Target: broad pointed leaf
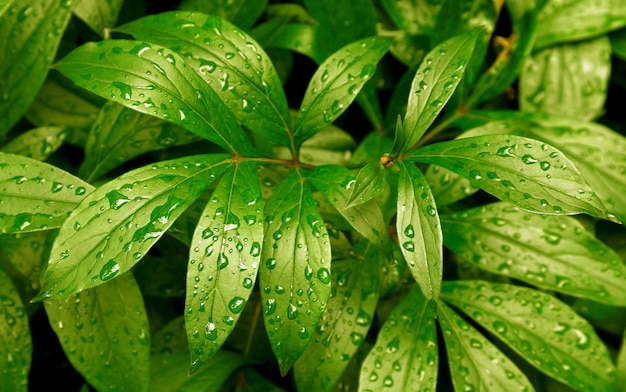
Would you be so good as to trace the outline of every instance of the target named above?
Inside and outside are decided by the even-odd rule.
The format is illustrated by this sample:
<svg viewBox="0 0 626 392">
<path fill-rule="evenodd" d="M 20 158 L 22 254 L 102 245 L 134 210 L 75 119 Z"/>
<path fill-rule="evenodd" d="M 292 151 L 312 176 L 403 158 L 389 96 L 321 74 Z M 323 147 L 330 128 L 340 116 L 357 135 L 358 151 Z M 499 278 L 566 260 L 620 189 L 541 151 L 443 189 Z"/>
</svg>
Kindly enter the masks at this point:
<svg viewBox="0 0 626 392">
<path fill-rule="evenodd" d="M 107 40 L 97 43 L 88 43 L 76 49 L 54 66 L 79 85 L 103 97 L 117 102 L 137 111 L 165 119 L 217 144 L 228 151 L 246 155 L 252 153 L 253 148 L 235 119 L 213 90 L 207 88 L 201 78 L 175 53 L 158 45 L 134 41 L 120 40 Z"/>
<path fill-rule="evenodd" d="M 192 372 L 196 370 L 217 352 L 234 328 L 254 286 L 261 255 L 261 245 L 263 241 L 263 214 L 261 208 L 261 193 L 259 181 L 253 163 L 244 161 L 233 167 L 223 176 L 212 195 L 200 218 L 193 237 L 188 266 L 185 322 L 192 358 Z"/>
<path fill-rule="evenodd" d="M 48 299 L 53 300 L 65 298 L 84 289 L 96 286 L 126 272 L 137 263 L 180 215 L 205 191 L 211 182 L 230 165 L 230 156 L 221 154 L 185 157 L 146 166 L 127 173 L 107 183 L 88 195 L 72 213 L 61 229 L 52 247 L 42 289 L 36 300 Z"/>
<path fill-rule="evenodd" d="M 416 390 L 423 391 L 436 389 L 439 358 L 436 325 L 428 301 L 416 286 L 410 292 L 392 312 L 386 320 L 378 336 L 376 343 L 364 361 L 361 370 L 359 386 L 361 390 L 379 391 L 389 387 L 395 390 Z"/>
<path fill-rule="evenodd" d="M 150 368 L 150 330 L 146 311 L 140 290 L 130 273 L 118 279 L 59 301 L 44 302 L 49 321 L 73 367 L 93 386 L 98 390 L 119 390 L 148 391 L 148 384 Z"/>
<path fill-rule="evenodd" d="M 110 0 L 106 1 L 92 0 L 76 0 L 76 4 L 73 6 L 72 11 L 76 16 L 82 20 L 95 32 L 101 36 L 105 36 L 105 30 L 114 27 L 123 4 L 123 0 Z"/>
<path fill-rule="evenodd" d="M 471 59 L 477 35 L 473 33 L 466 34 L 452 38 L 440 44 L 427 54 L 416 73 L 411 86 L 403 128 L 397 133 L 392 153 L 396 157 L 408 151 L 424 134 L 428 128 L 434 121 L 456 89 L 463 76 L 465 67 Z"/>
<path fill-rule="evenodd" d="M 480 190 L 474 187 L 469 180 L 445 168 L 438 166 L 430 165 L 424 174 L 432 191 L 434 198 L 438 206 L 442 207 L 453 203 L 468 197 Z"/>
<path fill-rule="evenodd" d="M 380 207 L 373 199 L 346 209 L 350 186 L 354 185 L 355 177 L 348 169 L 335 165 L 327 165 L 325 166 L 320 166 L 307 173 L 307 179 L 337 210 L 353 228 L 370 241 L 383 249 L 387 249 L 390 245 L 390 240 Z"/>
<path fill-rule="evenodd" d="M 326 57 L 324 44 L 319 37 L 321 29 L 317 26 L 301 23 L 289 23 L 279 30 L 266 45 L 270 46 L 288 49 L 301 54 L 307 56 L 320 65 Z"/>
<path fill-rule="evenodd" d="M 331 123 L 350 105 L 363 86 L 374 74 L 378 62 L 387 51 L 390 43 L 388 39 L 379 37 L 371 37 L 350 44 L 337 51 L 321 64 L 309 83 L 295 122 L 295 133 L 297 144 L 300 144 Z"/>
<path fill-rule="evenodd" d="M 562 152 L 549 145 L 533 139 L 511 135 L 491 135 L 464 138 L 425 146 L 412 153 L 408 159 L 412 160 L 439 165 L 455 172 L 469 179 L 473 185 L 482 189 L 505 201 L 513 204 L 525 210 L 547 214 L 569 214 L 584 213 L 601 218 L 615 218 L 606 209 L 575 166 Z"/>
<path fill-rule="evenodd" d="M 2 371 L 0 378 L 0 390 L 13 391 L 28 391 L 28 376 L 31 364 L 32 346 L 29 322 L 22 301 L 8 275 L 0 265 L 0 353 L 0 367 Z"/>
<path fill-rule="evenodd" d="M 88 135 L 85 147 L 85 158 L 79 170 L 80 176 L 90 181 L 98 178 L 102 175 L 131 159 L 143 153 L 189 143 L 197 139 L 197 137 L 180 127 L 171 123 L 127 108 L 115 102 L 109 102 L 103 106 Z"/>
<path fill-rule="evenodd" d="M 344 208 L 348 209 L 371 200 L 379 194 L 384 188 L 387 171 L 379 162 L 370 162 L 360 169 L 354 181 L 350 181 L 344 185 L 346 188 L 351 190 L 349 199 L 346 203 Z"/>
<path fill-rule="evenodd" d="M 21 156 L 0 152 L 0 234 L 42 230 L 60 227 L 74 208 L 84 199 L 85 195 L 93 190 L 92 186 L 66 172 L 51 165 Z"/>
<path fill-rule="evenodd" d="M 257 20 L 262 14 L 267 5 L 268 0 L 215 0 L 211 1 L 199 0 L 183 0 L 179 8 L 180 10 L 191 11 L 199 11 L 206 14 L 218 16 L 226 20 L 243 29 L 248 29 L 255 24 Z"/>
<path fill-rule="evenodd" d="M 534 391 L 533 386 L 526 377 L 511 360 L 506 357 L 501 351 L 442 301 L 439 301 L 439 323 L 444 337 L 450 370 L 455 391 L 512 391 L 517 390 Z"/>
<path fill-rule="evenodd" d="M 443 267 L 442 233 L 438 214 L 433 196 L 429 186 L 420 170 L 411 163 L 399 162 L 400 174 L 398 182 L 398 194 L 396 226 L 399 244 L 404 257 L 414 278 L 428 301 L 437 302 L 441 286 Z"/>
<path fill-rule="evenodd" d="M 196 12 L 172 12 L 145 17 L 116 29 L 129 34 L 139 39 L 157 43 L 173 49 L 177 53 L 184 57 L 185 61 L 215 91 L 217 95 L 239 120 L 250 130 L 286 146 L 291 146 L 293 137 L 291 133 L 292 123 L 286 99 L 279 78 L 269 57 L 255 40 L 239 28 L 216 16 L 210 16 Z"/>
<path fill-rule="evenodd" d="M 294 365 L 296 384 L 299 390 L 318 391 L 332 391 L 340 377 L 366 336 L 372 322 L 378 299 L 379 267 L 377 260 L 362 260 L 350 259 L 333 262 L 333 272 L 331 284 L 331 295 L 326 308 L 310 343 L 298 361 Z"/>
<path fill-rule="evenodd" d="M 67 135 L 67 131 L 65 127 L 43 127 L 33 129 L 20 135 L 8 143 L 0 149 L 3 153 L 7 153 L 25 156 L 37 160 L 41 161 L 45 160 L 61 146 Z"/>
<path fill-rule="evenodd" d="M 438 14 L 441 8 L 441 1 L 434 2 L 427 0 L 382 0 L 382 5 L 396 25 L 402 30 L 412 35 L 431 35 L 434 29 Z"/>
<path fill-rule="evenodd" d="M 72 1 L 45 0 L 34 3 L 28 0 L 15 0 L 8 3 L 8 7 L 0 15 L 0 56 L 3 60 L 0 65 L 0 137 L 3 137 L 22 116 L 36 96 L 46 77 L 49 68 L 61 39 L 62 33 L 70 18 Z"/>
<path fill-rule="evenodd" d="M 294 170 L 277 188 L 265 207 L 266 222 L 260 274 L 260 284 L 265 326 L 274 352 L 278 358 L 281 374 L 285 375 L 302 353 L 311 339 L 330 296 L 330 266 L 331 257 L 327 231 L 316 207 L 309 187 L 300 176 L 298 171 Z"/>
<path fill-rule="evenodd" d="M 576 314 L 573 310 L 553 296 L 531 289 L 505 284 L 498 284 L 479 281 L 459 281 L 445 283 L 442 289 L 442 299 L 460 309 L 476 322 L 499 338 L 539 370 L 577 390 L 610 391 L 618 391 L 615 368 L 605 346 L 587 321 Z"/>
<path fill-rule="evenodd" d="M 589 232 L 574 218 L 562 216 L 539 215 L 522 211 L 506 203 L 500 202 L 467 211 L 442 216 L 445 245 L 466 260 L 493 273 L 506 275 L 539 287 L 616 306 L 626 306 L 623 289 L 626 285 L 626 268 L 618 255 Z"/>
</svg>

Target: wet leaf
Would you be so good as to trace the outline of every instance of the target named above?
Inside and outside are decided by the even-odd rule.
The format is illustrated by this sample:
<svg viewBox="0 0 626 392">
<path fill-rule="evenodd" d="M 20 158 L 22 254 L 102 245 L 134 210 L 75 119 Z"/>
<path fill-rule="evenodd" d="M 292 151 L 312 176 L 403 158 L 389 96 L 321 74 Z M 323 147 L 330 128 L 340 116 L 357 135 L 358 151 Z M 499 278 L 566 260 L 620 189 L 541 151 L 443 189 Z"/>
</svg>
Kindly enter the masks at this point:
<svg viewBox="0 0 626 392">
<path fill-rule="evenodd" d="M 588 322 L 576 314 L 573 310 L 553 296 L 531 289 L 505 284 L 498 284 L 481 281 L 444 282 L 441 298 L 463 311 L 476 322 L 503 341 L 532 365 L 544 373 L 578 390 L 599 391 L 618 391 L 615 368 L 605 347 Z"/>
<path fill-rule="evenodd" d="M 259 181 L 253 163 L 244 161 L 228 170 L 218 184 L 201 216 L 193 236 L 188 265 L 185 323 L 192 356 L 191 372 L 194 372 L 216 353 L 233 330 L 255 284 L 263 241 L 263 213 L 261 209 L 261 193 Z"/>
<path fill-rule="evenodd" d="M 411 163 L 399 162 L 400 174 L 398 184 L 398 193 L 396 227 L 400 248 L 412 275 L 418 284 L 427 300 L 436 303 L 440 292 L 443 269 L 443 257 L 441 225 L 432 192 L 424 176 L 418 168 Z"/>
<path fill-rule="evenodd" d="M 335 164 L 343 166 L 347 164 L 351 156 L 351 150 L 357 145 L 351 135 L 334 125 L 330 125 L 319 132 L 302 144 L 299 156 L 300 162 L 315 166 Z M 280 159 L 291 160 L 292 156 L 291 151 L 285 146 L 273 148 L 273 155 Z"/>
<path fill-rule="evenodd" d="M 103 107 L 90 130 L 85 147 L 85 158 L 79 170 L 79 175 L 88 181 L 92 181 L 129 160 L 144 153 L 189 143 L 197 139 L 197 137 L 180 127 L 171 123 L 127 108 L 115 102 L 108 102 Z"/>
<path fill-rule="evenodd" d="M 352 155 L 349 166 L 352 167 L 358 167 L 366 164 L 372 161 L 372 157 L 379 157 L 391 150 L 394 140 L 377 132 L 371 132 L 362 140 Z"/>
<path fill-rule="evenodd" d="M 88 43 L 76 49 L 62 59 L 55 67 L 79 85 L 102 97 L 122 104 L 134 110 L 170 121 L 197 135 L 217 144 L 228 151 L 246 155 L 252 153 L 253 149 L 236 120 L 214 91 L 205 87 L 204 81 L 175 53 L 158 45 L 126 40 L 105 40 L 97 43 Z"/>
<path fill-rule="evenodd" d="M 623 60 L 626 60 L 626 28 L 623 28 L 609 35 L 612 51 L 613 54 Z"/>
<path fill-rule="evenodd" d="M 269 57 L 257 42 L 239 28 L 215 16 L 209 16 L 195 12 L 172 12 L 145 17 L 123 26 L 115 30 L 131 34 L 136 38 L 161 44 L 174 50 L 183 57 L 185 62 L 214 90 L 217 95 L 244 126 L 256 133 L 286 146 L 292 146 L 292 123 L 286 99 L 279 78 Z"/>
<path fill-rule="evenodd" d="M 31 365 L 32 345 L 28 318 L 21 299 L 7 274 L 0 265 L 0 370 L 0 390 L 13 391 L 28 391 L 28 377 Z"/>
<path fill-rule="evenodd" d="M 262 14 L 267 5 L 268 0 L 221 0 L 215 1 L 193 0 L 183 0 L 179 8 L 180 10 L 189 11 L 198 11 L 210 15 L 215 15 L 227 20 L 243 29 L 250 29 L 254 24 Z"/>
<path fill-rule="evenodd" d="M 60 227 L 70 213 L 94 188 L 76 177 L 54 166 L 25 157 L 0 152 L 0 234 L 36 231 Z"/>
<path fill-rule="evenodd" d="M 343 167 L 335 165 L 328 165 L 324 166 L 320 166 L 306 173 L 307 179 L 315 188 L 319 190 L 322 194 L 354 229 L 374 244 L 384 249 L 390 248 L 390 240 L 380 207 L 373 199 L 360 204 L 347 208 L 346 206 L 349 195 L 349 190 L 356 180 L 353 174 L 347 169 Z"/>
<path fill-rule="evenodd" d="M 437 205 L 441 207 L 451 204 L 468 197 L 480 190 L 474 187 L 468 179 L 440 166 L 430 165 L 424 174 L 430 187 Z"/>
<path fill-rule="evenodd" d="M 61 229 L 53 245 L 44 280 L 42 291 L 35 300 L 53 300 L 65 298 L 84 289 L 96 286 L 126 272 L 137 263 L 180 215 L 204 192 L 211 182 L 229 166 L 229 155 L 217 154 L 186 157 L 145 166 L 127 173 L 107 183 L 88 195 L 72 213 Z"/>
<path fill-rule="evenodd" d="M 594 119 L 604 112 L 604 104 L 606 99 L 611 68 L 611 46 L 608 38 L 604 36 L 595 39 L 548 48 L 534 54 L 526 60 L 520 76 L 519 86 L 520 94 L 519 102 L 521 110 L 526 111 L 541 112 L 586 120 Z"/>
<path fill-rule="evenodd" d="M 438 14 L 441 8 L 441 1 L 419 0 L 382 0 L 382 4 L 389 15 L 396 25 L 402 30 L 412 35 L 431 35 L 434 29 Z"/>
<path fill-rule="evenodd" d="M 539 19 L 538 34 L 535 45 L 536 50 L 559 43 L 577 41 L 602 35 L 608 32 L 626 26 L 626 3 L 620 0 L 566 0 L 562 1 L 547 1 L 545 6 L 539 11 Z"/>
<path fill-rule="evenodd" d="M 40 161 L 44 161 L 62 145 L 67 135 L 67 130 L 63 127 L 40 127 L 21 134 L 12 140 L 0 149 L 3 153 L 7 153 L 25 156 Z"/>
<path fill-rule="evenodd" d="M 379 288 L 378 284 L 379 264 L 374 260 L 350 260 L 334 261 L 331 285 L 331 295 L 326 308 L 314 333 L 313 338 L 302 355 L 294 365 L 295 377 L 296 384 L 299 390 L 310 391 L 332 391 L 340 377 L 366 336 L 372 321 L 378 299 Z"/>
<path fill-rule="evenodd" d="M 0 118 L 0 137 L 3 137 L 22 116 L 36 96 L 46 77 L 48 69 L 53 60 L 63 32 L 70 18 L 72 1 L 44 0 L 34 3 L 28 0 L 12 0 L 0 15 L 0 56 L 5 60 L 0 63 Z"/>
<path fill-rule="evenodd" d="M 151 353 L 154 357 L 155 354 L 165 354 L 178 353 L 182 352 L 188 354 L 189 349 L 184 322 L 184 316 L 182 315 L 171 320 L 154 334 L 151 337 Z M 187 371 L 188 369 L 188 360 L 187 362 Z"/>
<path fill-rule="evenodd" d="M 302 180 L 298 171 L 294 170 L 276 189 L 265 206 L 265 232 L 260 271 L 260 283 L 265 325 L 272 348 L 277 357 L 282 375 L 286 374 L 302 353 L 311 339 L 330 296 L 330 266 L 331 257 L 327 231 L 316 207 L 308 184 Z"/>
<path fill-rule="evenodd" d="M 321 30 L 318 26 L 314 26 L 310 24 L 298 23 L 289 23 L 282 27 L 272 38 L 266 45 L 269 46 L 287 49 L 291 50 L 309 57 L 319 64 L 323 62 L 326 57 L 324 44 L 319 36 Z"/>
<path fill-rule="evenodd" d="M 296 143 L 300 144 L 331 123 L 350 105 L 366 82 L 374 75 L 377 63 L 387 51 L 390 44 L 388 39 L 380 37 L 371 37 L 349 44 L 333 54 L 320 65 L 310 81 L 295 122 L 295 129 Z"/>
<path fill-rule="evenodd" d="M 83 21 L 95 32 L 101 36 L 105 36 L 104 30 L 113 27 L 116 23 L 119 14 L 123 4 L 123 0 L 110 0 L 106 1 L 92 0 L 76 0 L 75 4 L 72 8 L 72 12 Z"/>
<path fill-rule="evenodd" d="M 346 203 L 344 208 L 347 209 L 357 206 L 371 200 L 379 194 L 383 189 L 385 185 L 385 180 L 387 173 L 385 168 L 379 162 L 372 162 L 367 164 L 362 168 L 359 171 L 354 182 L 350 181 L 344 185 L 346 189 L 351 190 L 349 199 Z"/>
<path fill-rule="evenodd" d="M 366 391 L 379 391 L 389 388 L 393 390 L 409 390 L 434 391 L 436 387 L 439 361 L 437 334 L 435 323 L 429 302 L 416 286 L 390 314 L 383 325 L 376 342 L 363 363 L 360 376 L 359 390 Z"/>
<path fill-rule="evenodd" d="M 465 68 L 472 56 L 477 36 L 475 33 L 468 33 L 450 39 L 440 44 L 427 54 L 414 76 L 410 91 L 403 127 L 396 132 L 396 138 L 391 154 L 396 157 L 410 150 L 423 135 L 436 118 L 454 92 L 464 73 Z"/>
<path fill-rule="evenodd" d="M 75 369 L 93 386 L 99 390 L 121 390 L 148 391 L 148 383 L 150 368 L 150 330 L 147 316 L 141 293 L 131 274 L 127 274 L 122 277 L 95 288 L 90 289 L 59 301 L 44 302 L 45 307 L 50 323 L 60 342 L 67 357 Z"/>
<path fill-rule="evenodd" d="M 506 357 L 501 351 L 442 301 L 439 301 L 439 322 L 445 342 L 449 366 L 455 391 L 513 391 L 517 390 L 526 391 L 534 391 L 533 386 L 526 377 L 511 360 Z"/>
<path fill-rule="evenodd" d="M 542 288 L 580 297 L 615 306 L 626 306 L 622 288 L 626 285 L 626 268 L 618 255 L 588 232 L 575 218 L 534 214 L 523 211 L 506 203 L 495 203 L 483 207 L 448 215 L 442 216 L 445 245 L 466 260 L 481 268 L 497 274 L 501 274 L 521 280 Z"/>
<path fill-rule="evenodd" d="M 533 139 L 511 135 L 490 135 L 470 137 L 433 144 L 421 148 L 410 154 L 410 160 L 439 165 L 469 179 L 473 186 L 480 188 L 507 202 L 529 211 L 547 214 L 569 214 L 584 213 L 604 219 L 615 219 L 606 209 L 575 166 L 562 152 L 549 145 Z"/>
</svg>

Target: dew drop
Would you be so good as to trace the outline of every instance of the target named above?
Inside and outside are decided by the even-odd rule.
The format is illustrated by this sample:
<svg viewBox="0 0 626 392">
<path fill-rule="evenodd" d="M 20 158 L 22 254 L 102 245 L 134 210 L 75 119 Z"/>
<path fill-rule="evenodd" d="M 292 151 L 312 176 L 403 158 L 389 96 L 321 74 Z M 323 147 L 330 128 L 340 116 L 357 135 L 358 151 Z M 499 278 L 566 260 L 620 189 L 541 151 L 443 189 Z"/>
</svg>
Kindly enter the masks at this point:
<svg viewBox="0 0 626 392">
<path fill-rule="evenodd" d="M 113 259 L 111 259 L 103 266 L 101 270 L 99 275 L 101 280 L 103 281 L 107 281 L 111 279 L 117 275 L 120 269 L 120 267 L 118 263 Z"/>
</svg>

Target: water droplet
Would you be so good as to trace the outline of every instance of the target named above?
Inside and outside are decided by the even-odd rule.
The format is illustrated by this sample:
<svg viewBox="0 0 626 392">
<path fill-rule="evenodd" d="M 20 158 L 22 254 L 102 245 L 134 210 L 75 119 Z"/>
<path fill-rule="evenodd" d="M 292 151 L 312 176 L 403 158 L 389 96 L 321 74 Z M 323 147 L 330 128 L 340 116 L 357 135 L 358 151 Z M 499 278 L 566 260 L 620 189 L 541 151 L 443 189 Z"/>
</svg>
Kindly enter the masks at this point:
<svg viewBox="0 0 626 392">
<path fill-rule="evenodd" d="M 269 258 L 268 260 L 267 258 L 266 265 L 267 269 L 272 270 L 276 267 L 277 263 L 277 260 L 274 258 Z"/>
<path fill-rule="evenodd" d="M 476 180 L 480 180 L 482 177 L 480 171 L 474 169 L 469 172 L 469 176 L 474 179 Z"/>
<path fill-rule="evenodd" d="M 414 252 L 415 248 L 414 243 L 411 241 L 406 241 L 408 242 L 404 242 L 402 246 L 403 246 L 404 249 L 410 252 Z"/>
<path fill-rule="evenodd" d="M 131 201 L 132 200 L 128 197 L 122 194 L 116 190 L 113 190 L 105 194 L 109 202 L 110 208 L 117 210 L 121 208 L 122 206 Z"/>
<path fill-rule="evenodd" d="M 120 267 L 118 263 L 113 259 L 111 259 L 103 266 L 100 272 L 99 276 L 102 281 L 106 281 L 111 279 L 117 275 L 120 269 Z"/>
<path fill-rule="evenodd" d="M 321 82 L 323 83 L 327 81 L 329 76 L 328 70 L 324 70 L 320 78 Z"/>
<path fill-rule="evenodd" d="M 250 255 L 254 257 L 256 257 L 260 255 L 261 247 L 259 243 L 258 242 L 254 242 L 251 246 L 250 251 Z"/>
<path fill-rule="evenodd" d="M 428 205 L 426 208 L 426 210 L 427 214 L 434 217 L 437 213 L 436 209 L 432 206 Z"/>
<path fill-rule="evenodd" d="M 409 238 L 414 238 L 415 233 L 414 228 L 412 224 L 408 224 L 410 225 L 407 225 L 404 231 L 404 234 Z"/>
<path fill-rule="evenodd" d="M 549 170 L 551 166 L 551 164 L 549 162 L 545 161 L 541 161 L 540 164 L 540 168 L 545 171 Z"/>
<path fill-rule="evenodd" d="M 219 257 L 218 255 L 217 263 L 218 269 L 222 270 L 223 269 L 227 267 L 229 263 L 229 261 L 225 254 L 224 253 L 220 253 Z"/>
<path fill-rule="evenodd" d="M 320 281 L 325 284 L 329 284 L 330 282 L 330 273 L 328 269 L 324 268 L 320 268 L 317 273 L 317 275 Z"/>
<path fill-rule="evenodd" d="M 55 193 L 56 193 L 62 190 L 64 185 L 58 182 L 53 182 L 51 189 L 52 192 Z"/>
<path fill-rule="evenodd" d="M 240 297 L 234 297 L 229 303 L 228 307 L 230 311 L 236 314 L 241 312 L 244 308 L 246 303 L 245 299 Z"/>
<path fill-rule="evenodd" d="M 253 284 L 253 283 L 252 279 L 248 278 L 244 278 L 242 284 L 243 287 L 247 289 L 248 289 L 252 288 Z"/>
<path fill-rule="evenodd" d="M 500 148 L 496 151 L 496 155 L 503 157 L 513 157 L 517 156 L 513 153 L 513 150 L 515 150 L 517 146 L 513 145 L 514 146 L 505 146 Z"/>
<path fill-rule="evenodd" d="M 532 164 L 537 163 L 537 159 L 536 159 L 532 156 L 528 154 L 526 154 L 521 157 L 522 161 L 526 164 Z"/>
<path fill-rule="evenodd" d="M 217 329 L 214 323 L 209 321 L 206 325 L 205 330 L 205 335 L 206 339 L 210 340 L 214 340 L 217 339 Z"/>
<path fill-rule="evenodd" d="M 290 303 L 287 310 L 287 314 L 288 318 L 292 320 L 297 318 L 298 316 L 298 310 L 295 305 L 291 304 Z"/>
<path fill-rule="evenodd" d="M 268 299 L 265 304 L 264 313 L 265 316 L 269 316 L 273 314 L 275 312 L 276 308 L 276 304 L 274 299 Z"/>
<path fill-rule="evenodd" d="M 126 100 L 130 100 L 132 97 L 132 91 L 131 86 L 121 82 L 114 81 L 112 84 L 115 87 L 120 90 L 120 96 Z"/>
</svg>

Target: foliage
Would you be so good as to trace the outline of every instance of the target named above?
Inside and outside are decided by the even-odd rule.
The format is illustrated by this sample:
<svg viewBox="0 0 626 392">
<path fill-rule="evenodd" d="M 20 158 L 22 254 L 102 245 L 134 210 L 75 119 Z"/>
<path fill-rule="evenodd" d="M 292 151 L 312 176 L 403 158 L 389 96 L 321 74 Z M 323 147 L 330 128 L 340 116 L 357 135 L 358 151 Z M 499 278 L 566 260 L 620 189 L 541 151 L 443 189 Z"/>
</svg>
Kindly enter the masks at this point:
<svg viewBox="0 0 626 392">
<path fill-rule="evenodd" d="M 175 2 L 67 0 L 10 0 L 0 3 L 0 263 L 0 391 L 46 388 L 129 391 L 225 390 L 376 391 L 382 390 L 529 391 L 619 391 L 626 387 L 625 309 L 626 119 L 616 103 L 626 94 L 626 2 L 615 0 L 425 0 L 183 1 Z"/>
</svg>

